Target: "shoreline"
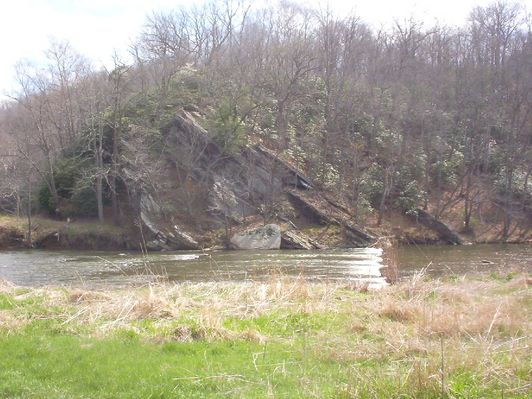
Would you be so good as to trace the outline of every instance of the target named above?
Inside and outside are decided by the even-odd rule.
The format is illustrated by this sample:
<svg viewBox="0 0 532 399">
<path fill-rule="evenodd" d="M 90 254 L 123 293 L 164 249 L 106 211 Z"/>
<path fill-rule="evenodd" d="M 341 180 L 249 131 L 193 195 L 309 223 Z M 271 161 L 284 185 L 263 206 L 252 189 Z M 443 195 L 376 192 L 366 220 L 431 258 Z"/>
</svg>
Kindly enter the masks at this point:
<svg viewBox="0 0 532 399">
<path fill-rule="evenodd" d="M 108 224 L 100 224 L 91 220 L 71 223 L 44 218 L 35 218 L 33 233 L 33 247 L 29 247 L 25 241 L 26 233 L 23 219 L 4 215 L 0 215 L 0 250 L 34 249 L 69 250 L 119 251 L 121 250 L 141 252 L 144 245 L 141 245 L 142 239 L 132 227 L 120 227 Z M 417 246 L 446 246 L 451 245 L 427 239 L 423 241 L 409 243 L 402 236 L 396 236 L 392 238 L 400 247 Z M 521 239 L 513 239 L 505 241 L 491 240 L 482 240 L 467 242 L 461 245 L 492 244 L 532 244 L 532 237 L 525 237 Z M 327 249 L 345 248 L 341 245 L 331 245 Z M 198 251 L 207 251 L 212 248 L 198 249 Z M 390 235 L 384 235 L 385 239 L 389 239 Z M 147 251 L 156 253 L 162 251 Z M 219 249 L 215 244 L 214 248 Z M 182 251 L 178 249 L 174 251 Z"/>
</svg>

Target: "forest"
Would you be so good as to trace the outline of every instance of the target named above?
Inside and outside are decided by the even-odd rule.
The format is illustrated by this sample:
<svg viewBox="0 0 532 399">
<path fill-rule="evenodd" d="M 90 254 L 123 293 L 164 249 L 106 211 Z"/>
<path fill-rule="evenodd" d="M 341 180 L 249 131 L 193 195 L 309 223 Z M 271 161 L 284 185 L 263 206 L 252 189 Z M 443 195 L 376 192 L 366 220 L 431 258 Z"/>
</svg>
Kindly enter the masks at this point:
<svg viewBox="0 0 532 399">
<path fill-rule="evenodd" d="M 355 15 L 339 16 L 329 10 L 318 10 L 288 1 L 263 8 L 246 1 L 224 1 L 151 13 L 123 60 L 116 54 L 112 68 L 97 68 L 66 41 L 52 41 L 46 51 L 46 64 L 22 61 L 16 66 L 18 89 L 0 108 L 0 211 L 28 219 L 30 237 L 32 214 L 59 220 L 91 220 L 128 227 L 138 222 L 145 193 L 156 200 L 163 213 L 200 234 L 225 226 L 225 230 L 248 220 L 234 216 L 228 204 L 237 196 L 267 222 L 282 216 L 283 205 L 274 189 L 258 197 L 251 191 L 226 192 L 236 174 L 227 173 L 213 183 L 210 172 L 229 159 L 246 159 L 247 149 L 259 146 L 337 201 L 357 225 L 372 227 L 380 235 L 398 228 L 397 214 L 406 217 L 426 211 L 472 240 L 529 241 L 532 222 L 532 37 L 530 13 L 523 4 L 501 1 L 472 9 L 464 26 L 428 25 L 414 19 L 395 21 L 389 28 L 375 29 Z M 171 133 L 178 115 L 184 115 L 209 137 L 177 141 Z M 217 186 L 222 205 L 215 206 L 208 200 Z M 214 224 L 204 215 L 215 212 L 222 222 Z"/>
</svg>

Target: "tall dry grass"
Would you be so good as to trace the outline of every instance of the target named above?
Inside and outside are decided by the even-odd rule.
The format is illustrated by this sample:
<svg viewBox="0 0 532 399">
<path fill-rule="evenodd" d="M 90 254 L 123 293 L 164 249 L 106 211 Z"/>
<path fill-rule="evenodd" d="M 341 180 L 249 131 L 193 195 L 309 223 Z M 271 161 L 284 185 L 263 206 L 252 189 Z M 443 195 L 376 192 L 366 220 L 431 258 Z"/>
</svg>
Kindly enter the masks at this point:
<svg viewBox="0 0 532 399">
<path fill-rule="evenodd" d="M 362 285 L 337 283 L 311 283 L 303 279 L 273 274 L 269 281 L 236 283 L 226 282 L 170 284 L 160 283 L 141 288 L 99 291 L 53 288 L 21 288 L 0 280 L 0 293 L 10 298 L 14 306 L 0 311 L 0 328 L 8 328 L 11 334 L 36 319 L 54 319 L 66 330 L 83 331 L 99 338 L 124 329 L 134 330 L 147 339 L 158 341 L 225 340 L 243 339 L 264 343 L 271 340 L 288 340 L 303 334 L 305 353 L 319 359 L 345 364 L 352 376 L 353 385 L 345 388 L 347 393 L 360 392 L 378 397 L 378 384 L 370 383 L 377 377 L 373 371 L 354 365 L 367 362 L 387 365 L 387 372 L 396 376 L 404 392 L 442 391 L 446 396 L 453 397 L 452 387 L 447 383 L 448 376 L 463 373 L 465 369 L 487 384 L 492 384 L 522 393 L 531 388 L 516 377 L 530 361 L 531 328 L 530 307 L 532 300 L 525 275 L 508 282 L 485 277 L 452 281 L 428 280 L 421 274 L 411 279 L 378 291 L 369 291 Z M 226 320 L 253 320 L 262 316 L 273 317 L 280 314 L 322 318 L 326 324 L 316 328 L 312 326 L 293 332 L 292 338 L 262 331 L 254 326 L 243 330 L 228 327 Z M 141 329 L 143 321 L 148 321 L 152 327 L 148 332 Z"/>
<path fill-rule="evenodd" d="M 0 279 L 0 293 L 10 295 L 16 303 L 31 298 L 38 299 L 43 304 L 35 313 L 48 309 L 56 309 L 47 316 L 63 318 L 65 323 L 85 323 L 106 322 L 118 326 L 128 322 L 148 319 L 159 320 L 175 319 L 186 313 L 192 313 L 209 325 L 216 325 L 213 319 L 227 317 L 252 318 L 281 309 L 297 312 L 316 313 L 337 312 L 348 304 L 357 318 L 362 312 L 368 317 L 363 328 L 368 329 L 372 323 L 379 325 L 378 319 L 387 319 L 393 323 L 387 323 L 400 329 L 399 324 L 414 328 L 418 336 L 509 336 L 522 334 L 530 330 L 529 304 L 531 299 L 525 276 L 515 279 L 502 287 L 499 281 L 469 280 L 446 282 L 419 277 L 361 296 L 348 295 L 352 291 L 364 292 L 367 288 L 362 285 L 329 282 L 311 283 L 302 278 L 292 278 L 276 274 L 265 282 L 219 282 L 171 284 L 167 283 L 153 284 L 143 288 L 100 290 L 69 289 L 45 287 L 41 288 L 21 288 Z"/>
</svg>

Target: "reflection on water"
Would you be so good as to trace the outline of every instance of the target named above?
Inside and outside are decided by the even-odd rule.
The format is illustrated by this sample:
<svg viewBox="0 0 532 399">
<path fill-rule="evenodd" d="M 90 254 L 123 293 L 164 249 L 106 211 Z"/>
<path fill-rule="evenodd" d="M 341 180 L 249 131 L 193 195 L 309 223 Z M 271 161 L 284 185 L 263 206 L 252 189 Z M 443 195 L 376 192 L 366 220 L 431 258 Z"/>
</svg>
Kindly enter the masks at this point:
<svg viewBox="0 0 532 399">
<path fill-rule="evenodd" d="M 44 251 L 40 250 L 0 252 L 0 277 L 19 285 L 64 285 L 85 286 L 93 288 L 139 284 L 161 279 L 172 281 L 241 281 L 248 280 L 261 281 L 269 279 L 274 275 L 300 276 L 310 281 L 358 281 L 367 282 L 370 288 L 382 287 L 386 283 L 380 269 L 387 263 L 380 249 L 370 248 L 317 251 L 298 251 L 292 250 L 270 251 L 222 251 L 208 252 L 192 251 L 155 253 L 145 256 L 135 253 L 89 252 L 69 251 Z M 405 247 L 398 250 L 396 258 L 399 268 L 399 278 L 404 278 L 428 266 L 427 272 L 436 275 L 455 273 L 461 274 L 479 271 L 512 270 L 529 270 L 532 263 L 532 247 L 525 245 L 476 245 L 455 247 L 446 246 L 420 247 Z"/>
<path fill-rule="evenodd" d="M 429 275 L 435 276 L 450 275 L 462 275 L 470 273 L 495 272 L 501 273 L 513 271 L 530 273 L 532 269 L 532 245 L 522 244 L 479 244 L 475 245 L 451 246 L 420 246 L 402 247 L 398 249 L 397 258 L 399 265 L 399 278 L 406 278 L 424 268 Z"/>
<path fill-rule="evenodd" d="M 61 251 L 43 251 L 39 250 L 0 252 L 0 277 L 19 285 L 70 285 L 96 287 L 109 285 L 122 286 L 162 279 L 172 281 L 239 281 L 250 280 L 259 281 L 269 279 L 273 275 L 301 276 L 309 280 L 353 280 L 367 282 L 370 287 L 375 288 L 386 284 L 379 270 L 382 266 L 382 250 L 372 248 L 321 251 L 227 251 L 201 252 L 197 251 L 179 252 L 153 253 L 146 256 L 136 253 L 85 252 Z"/>
</svg>

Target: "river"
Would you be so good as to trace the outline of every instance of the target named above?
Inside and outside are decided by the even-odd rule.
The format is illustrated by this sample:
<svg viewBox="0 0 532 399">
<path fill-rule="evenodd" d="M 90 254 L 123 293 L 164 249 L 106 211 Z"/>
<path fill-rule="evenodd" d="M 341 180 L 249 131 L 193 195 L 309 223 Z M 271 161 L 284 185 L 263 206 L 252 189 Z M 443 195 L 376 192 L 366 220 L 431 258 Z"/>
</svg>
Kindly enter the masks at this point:
<svg viewBox="0 0 532 399">
<path fill-rule="evenodd" d="M 22 250 L 0 252 L 0 278 L 18 285 L 31 286 L 53 285 L 76 286 L 91 288 L 119 287 L 144 284 L 155 281 L 169 281 L 178 282 L 267 280 L 276 275 L 300 276 L 310 281 L 365 281 L 371 287 L 377 288 L 386 284 L 386 280 L 381 274 L 381 267 L 391 265 L 396 267 L 396 278 L 404 279 L 422 270 L 428 274 L 436 276 L 454 274 L 459 275 L 482 272 L 532 271 L 532 245 L 506 245 L 490 244 L 485 245 L 451 246 L 421 246 L 401 247 L 390 256 L 383 255 L 380 249 L 371 248 L 312 251 L 281 250 L 277 251 L 216 251 L 210 252 L 188 251 L 142 254 L 134 253 L 71 251 Z"/>
</svg>

